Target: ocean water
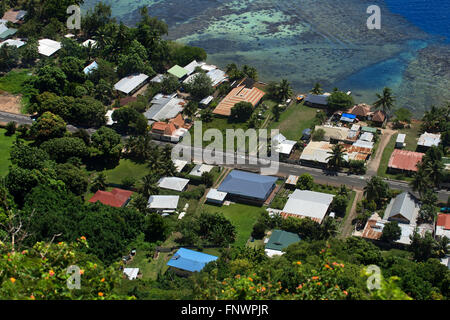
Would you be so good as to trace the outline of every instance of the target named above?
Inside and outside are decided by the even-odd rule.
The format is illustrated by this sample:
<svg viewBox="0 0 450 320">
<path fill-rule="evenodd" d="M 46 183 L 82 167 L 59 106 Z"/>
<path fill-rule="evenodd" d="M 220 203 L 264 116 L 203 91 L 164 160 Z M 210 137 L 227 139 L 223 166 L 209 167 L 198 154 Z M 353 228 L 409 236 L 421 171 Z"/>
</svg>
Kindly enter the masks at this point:
<svg viewBox="0 0 450 320">
<path fill-rule="evenodd" d="M 438 35 L 444 37 L 446 42 L 450 43 L 450 0 L 386 0 L 388 8 L 393 12 L 403 16 L 409 21 L 427 32 L 431 34 Z"/>
<path fill-rule="evenodd" d="M 345 91 L 351 90 L 357 102 L 373 103 L 376 98 L 375 94 L 387 86 L 392 88 L 397 98 L 397 107 L 407 106 L 418 116 L 431 105 L 440 105 L 450 99 L 450 0 L 373 0 L 369 1 L 355 0 L 103 0 L 112 6 L 114 16 L 132 26 L 139 18 L 138 9 L 142 6 L 148 6 L 150 14 L 166 21 L 169 26 L 169 39 L 204 48 L 208 53 L 208 61 L 222 67 L 232 62 L 255 66 L 258 70 L 262 81 L 267 82 L 284 78 L 289 80 L 298 92 L 307 92 L 315 82 L 320 82 L 326 91 L 337 87 Z M 366 21 L 369 16 L 366 12 L 367 7 L 374 4 L 381 6 L 382 30 L 367 30 Z M 84 10 L 93 6 L 99 0 L 85 0 Z"/>
</svg>

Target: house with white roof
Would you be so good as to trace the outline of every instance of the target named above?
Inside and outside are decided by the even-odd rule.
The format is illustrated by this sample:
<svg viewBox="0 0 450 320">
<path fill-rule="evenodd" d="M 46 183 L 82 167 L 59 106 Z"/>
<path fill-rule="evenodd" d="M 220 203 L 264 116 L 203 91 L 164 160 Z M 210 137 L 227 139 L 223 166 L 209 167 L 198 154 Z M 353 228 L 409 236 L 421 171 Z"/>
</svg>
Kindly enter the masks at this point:
<svg viewBox="0 0 450 320">
<path fill-rule="evenodd" d="M 138 277 L 139 271 L 141 269 L 137 268 L 124 268 L 123 271 L 124 275 L 130 280 L 134 280 Z"/>
<path fill-rule="evenodd" d="M 180 173 L 186 165 L 187 165 L 188 161 L 177 159 L 173 160 L 172 160 L 176 169 L 176 171 Z"/>
<path fill-rule="evenodd" d="M 151 102 L 152 106 L 143 114 L 151 123 L 159 121 L 163 121 L 174 118 L 183 111 L 185 106 L 187 102 L 184 100 L 176 97 L 177 93 L 170 95 L 165 95 L 159 94 L 154 97 Z"/>
<path fill-rule="evenodd" d="M 185 190 L 189 182 L 189 179 L 185 179 L 176 177 L 163 177 L 158 181 L 158 185 L 160 188 L 172 190 L 181 192 Z"/>
<path fill-rule="evenodd" d="M 291 154 L 294 147 L 297 143 L 296 141 L 285 139 L 287 138 L 280 133 L 276 135 L 271 139 L 272 145 L 272 147 L 274 151 L 285 156 L 289 156 Z"/>
<path fill-rule="evenodd" d="M 95 48 L 97 44 L 97 41 L 96 41 L 92 39 L 89 39 L 85 41 L 82 44 L 82 46 L 87 47 L 92 46 L 90 47 Z"/>
<path fill-rule="evenodd" d="M 161 213 L 171 213 L 175 212 L 178 206 L 179 199 L 180 197 L 179 196 L 163 195 L 154 195 L 149 197 L 147 208 L 155 211 Z"/>
<path fill-rule="evenodd" d="M 19 48 L 25 45 L 26 43 L 26 42 L 19 39 L 8 39 L 0 43 L 0 47 L 2 47 L 4 45 L 11 46 L 15 46 L 13 47 Z"/>
<path fill-rule="evenodd" d="M 108 110 L 105 115 L 107 122 L 107 126 L 111 126 L 116 123 L 118 122 L 116 120 L 115 122 L 112 118 L 112 114 L 113 114 L 115 110 L 114 109 L 112 110 Z"/>
<path fill-rule="evenodd" d="M 203 173 L 208 172 L 210 172 L 214 167 L 214 166 L 206 164 L 197 164 L 189 174 L 190 175 L 198 177 L 201 177 Z"/>
<path fill-rule="evenodd" d="M 425 132 L 419 138 L 418 143 L 418 147 L 422 149 L 426 149 L 434 146 L 438 146 L 441 141 L 441 134 L 436 134 Z"/>
<path fill-rule="evenodd" d="M 334 195 L 306 190 L 302 190 L 296 189 L 289 197 L 288 201 L 282 211 L 281 215 L 284 217 L 290 217 L 303 218 L 307 217 L 321 224 L 325 217 L 333 200 Z"/>
<path fill-rule="evenodd" d="M 146 82 L 148 80 L 149 76 L 146 75 L 141 73 L 142 74 L 136 74 L 128 76 L 123 78 L 118 82 L 114 85 L 114 89 L 127 95 L 131 95 L 132 94 L 141 88 Z"/>
<path fill-rule="evenodd" d="M 62 46 L 61 43 L 50 39 L 42 39 L 38 41 L 38 52 L 43 55 L 49 57 L 61 49 Z"/>
<path fill-rule="evenodd" d="M 405 147 L 406 143 L 405 145 L 406 134 L 398 134 L 396 141 L 396 143 L 395 147 L 400 149 L 404 147 Z"/>
<path fill-rule="evenodd" d="M 210 189 L 206 197 L 206 202 L 222 205 L 223 204 L 228 193 L 219 191 L 216 189 Z"/>
</svg>

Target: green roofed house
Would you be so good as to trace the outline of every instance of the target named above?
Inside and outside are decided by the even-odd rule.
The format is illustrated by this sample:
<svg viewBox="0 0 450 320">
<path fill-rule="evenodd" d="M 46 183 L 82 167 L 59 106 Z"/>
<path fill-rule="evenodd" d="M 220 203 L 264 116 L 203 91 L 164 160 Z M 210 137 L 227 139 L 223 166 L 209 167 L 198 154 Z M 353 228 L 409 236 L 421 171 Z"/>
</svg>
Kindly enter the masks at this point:
<svg viewBox="0 0 450 320">
<path fill-rule="evenodd" d="M 298 234 L 293 233 L 280 230 L 273 230 L 272 234 L 265 247 L 265 253 L 270 257 L 285 254 L 281 251 L 288 247 L 288 246 L 301 240 Z"/>
<path fill-rule="evenodd" d="M 367 127 L 368 126 L 363 126 L 361 129 L 362 132 L 367 132 L 375 134 L 377 133 L 377 128 Z"/>
<path fill-rule="evenodd" d="M 177 77 L 179 79 L 183 78 L 185 76 L 189 73 L 189 71 L 178 65 L 174 65 L 170 70 L 169 68 L 168 73 L 173 75 Z"/>
</svg>

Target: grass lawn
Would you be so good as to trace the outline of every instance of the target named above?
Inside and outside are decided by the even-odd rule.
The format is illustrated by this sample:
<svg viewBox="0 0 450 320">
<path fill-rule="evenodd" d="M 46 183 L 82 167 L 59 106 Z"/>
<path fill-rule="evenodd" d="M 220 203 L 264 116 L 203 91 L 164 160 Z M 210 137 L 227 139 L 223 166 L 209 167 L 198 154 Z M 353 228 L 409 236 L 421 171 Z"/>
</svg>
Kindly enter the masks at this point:
<svg viewBox="0 0 450 320">
<path fill-rule="evenodd" d="M 281 113 L 280 118 L 278 122 L 272 122 L 268 129 L 274 129 L 278 128 L 283 135 L 288 139 L 292 140 L 297 141 L 302 137 L 302 132 L 303 130 L 311 127 L 314 122 L 315 116 L 318 109 L 308 107 L 302 104 L 292 104 L 287 110 Z"/>
<path fill-rule="evenodd" d="M 10 149 L 12 145 L 15 140 L 15 136 L 10 136 L 12 137 L 5 136 L 6 129 L 0 129 L 0 151 L 1 149 L 0 156 L 0 177 L 4 176 L 7 174 L 9 166 L 11 163 L 9 159 L 10 157 Z"/>
<path fill-rule="evenodd" d="M 405 141 L 406 145 L 404 149 L 404 150 L 415 151 L 416 151 L 419 135 L 420 137 L 420 123 L 414 122 L 411 123 L 411 128 L 407 129 L 403 129 L 399 130 L 399 133 L 407 134 L 406 135 Z"/>
<path fill-rule="evenodd" d="M 0 78 L 0 91 L 5 91 L 12 94 L 17 95 L 22 94 L 22 111 L 26 113 L 26 108 L 28 107 L 30 98 L 26 93 L 24 86 L 24 82 L 30 78 L 29 74 L 31 71 L 27 69 L 23 69 L 18 71 L 12 71 Z"/>
<path fill-rule="evenodd" d="M 113 169 L 107 170 L 105 171 L 107 176 L 107 182 L 114 184 L 121 184 L 123 179 L 126 177 L 130 177 L 135 178 L 138 183 L 149 171 L 146 164 L 142 164 L 136 163 L 131 160 L 127 159 L 121 159 L 119 165 Z"/>
<path fill-rule="evenodd" d="M 260 213 L 264 210 L 263 208 L 249 205 L 241 204 L 232 204 L 228 206 L 224 206 L 220 207 L 206 204 L 202 207 L 209 212 L 214 212 L 223 213 L 226 218 L 230 220 L 232 224 L 236 227 L 237 233 L 235 244 L 237 246 L 245 246 L 250 236 L 257 219 L 260 217 Z"/>
</svg>

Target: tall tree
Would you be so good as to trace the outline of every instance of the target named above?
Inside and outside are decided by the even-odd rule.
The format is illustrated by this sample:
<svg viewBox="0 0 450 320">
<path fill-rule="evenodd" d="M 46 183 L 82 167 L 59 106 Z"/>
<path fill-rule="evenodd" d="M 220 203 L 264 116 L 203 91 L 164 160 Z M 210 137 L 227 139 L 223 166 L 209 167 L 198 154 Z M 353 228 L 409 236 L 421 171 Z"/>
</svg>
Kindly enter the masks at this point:
<svg viewBox="0 0 450 320">
<path fill-rule="evenodd" d="M 328 161 L 328 166 L 336 169 L 341 167 L 344 165 L 345 161 L 344 157 L 346 153 L 342 144 L 337 144 L 332 147 L 330 156 L 328 156 L 326 160 Z"/>
<path fill-rule="evenodd" d="M 382 94 L 378 94 L 378 92 L 376 95 L 378 99 L 373 103 L 374 107 L 379 109 L 383 111 L 387 116 L 389 113 L 393 108 L 395 100 L 396 100 L 392 93 L 391 89 L 387 87 L 385 87 Z"/>
</svg>

